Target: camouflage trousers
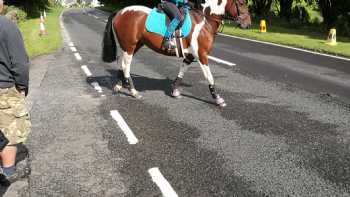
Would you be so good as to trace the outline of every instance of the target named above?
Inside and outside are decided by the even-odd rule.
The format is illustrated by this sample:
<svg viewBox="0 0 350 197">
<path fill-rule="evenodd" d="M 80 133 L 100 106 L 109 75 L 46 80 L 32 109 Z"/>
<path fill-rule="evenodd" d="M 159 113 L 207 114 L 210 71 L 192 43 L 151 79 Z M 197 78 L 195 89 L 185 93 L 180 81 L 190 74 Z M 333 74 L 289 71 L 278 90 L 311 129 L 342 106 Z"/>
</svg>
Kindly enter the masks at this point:
<svg viewBox="0 0 350 197">
<path fill-rule="evenodd" d="M 31 124 L 28 111 L 25 105 L 25 96 L 21 94 L 14 87 L 12 88 L 0 89 L 0 129 L 9 141 L 9 145 L 11 145 L 25 142 L 30 131 Z"/>
</svg>

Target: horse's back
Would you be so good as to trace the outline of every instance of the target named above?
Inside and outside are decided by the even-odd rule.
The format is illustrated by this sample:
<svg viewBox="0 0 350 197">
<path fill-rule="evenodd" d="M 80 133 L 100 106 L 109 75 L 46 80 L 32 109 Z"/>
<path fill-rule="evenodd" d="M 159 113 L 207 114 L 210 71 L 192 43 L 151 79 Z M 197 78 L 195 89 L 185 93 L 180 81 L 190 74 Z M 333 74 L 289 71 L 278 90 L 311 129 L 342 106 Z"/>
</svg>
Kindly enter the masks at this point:
<svg viewBox="0 0 350 197">
<path fill-rule="evenodd" d="M 120 10 L 115 17 L 113 21 L 113 26 L 119 43 L 124 51 L 135 47 L 133 46 L 137 44 L 139 40 L 139 39 L 145 31 L 145 22 L 148 15 L 151 11 L 151 9 L 147 7 L 143 6 L 129 6 Z"/>
<path fill-rule="evenodd" d="M 150 13 L 152 9 L 148 7 L 144 6 L 136 5 L 132 5 L 134 6 L 129 6 L 124 8 L 118 12 L 118 15 L 123 15 L 131 13 L 136 14 L 144 14 L 148 15 Z"/>
</svg>

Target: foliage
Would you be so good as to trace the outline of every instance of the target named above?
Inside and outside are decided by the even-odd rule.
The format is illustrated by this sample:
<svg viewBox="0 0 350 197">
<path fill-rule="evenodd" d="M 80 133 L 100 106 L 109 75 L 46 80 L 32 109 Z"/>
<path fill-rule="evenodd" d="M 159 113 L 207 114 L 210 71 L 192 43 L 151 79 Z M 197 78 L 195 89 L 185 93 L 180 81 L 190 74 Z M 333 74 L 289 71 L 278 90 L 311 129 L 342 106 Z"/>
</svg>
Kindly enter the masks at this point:
<svg viewBox="0 0 350 197">
<path fill-rule="evenodd" d="M 20 0 L 7 0 L 4 2 L 8 5 L 13 5 L 22 9 L 27 13 L 29 17 L 35 17 L 39 16 L 41 11 L 48 8 L 50 5 L 50 0 L 24 0 L 26 1 Z"/>
<path fill-rule="evenodd" d="M 27 15 L 27 13 L 21 9 L 17 7 L 13 6 L 8 6 L 5 8 L 5 12 L 7 13 L 11 11 L 15 11 L 17 15 L 17 18 L 18 22 L 22 22 L 26 19 Z"/>
<path fill-rule="evenodd" d="M 323 16 L 325 25 L 328 29 L 333 27 L 337 28 L 339 33 L 345 35 L 350 36 L 350 1 L 348 0 L 319 0 L 318 4 L 319 4 L 320 9 Z"/>
<path fill-rule="evenodd" d="M 258 16 L 267 17 L 269 14 L 271 10 L 271 7 L 273 3 L 273 0 L 251 0 L 251 3 L 249 7 L 253 15 Z"/>
</svg>

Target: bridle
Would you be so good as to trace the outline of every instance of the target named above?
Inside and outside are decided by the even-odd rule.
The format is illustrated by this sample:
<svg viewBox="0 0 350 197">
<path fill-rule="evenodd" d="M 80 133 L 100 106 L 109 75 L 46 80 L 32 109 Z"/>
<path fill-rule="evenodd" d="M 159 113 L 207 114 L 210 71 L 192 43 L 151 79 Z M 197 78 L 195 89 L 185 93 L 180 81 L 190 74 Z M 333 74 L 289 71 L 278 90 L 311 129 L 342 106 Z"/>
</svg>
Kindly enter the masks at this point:
<svg viewBox="0 0 350 197">
<path fill-rule="evenodd" d="M 240 19 L 238 19 L 241 15 L 241 14 L 238 3 L 242 3 L 240 2 L 245 0 L 233 0 L 231 4 L 229 5 L 228 10 L 231 10 L 233 5 L 234 7 L 235 5 L 235 7 L 234 11 L 235 10 L 234 14 L 231 14 L 234 16 L 228 16 L 227 13 L 224 17 L 224 19 L 226 19 L 236 21 Z M 219 29 L 220 29 L 219 32 L 221 33 L 223 31 L 225 23 L 224 24 L 224 20 L 223 20 Z"/>
<path fill-rule="evenodd" d="M 225 16 L 219 15 L 205 15 L 205 17 L 217 23 L 219 28 L 216 30 L 215 34 L 217 34 L 217 32 L 222 32 L 224 27 L 223 28 L 224 23 L 223 18 Z M 237 0 L 232 0 L 232 4 L 231 2 L 229 9 L 228 7 L 228 10 L 232 9 L 232 6 L 235 6 L 236 10 L 235 14 L 232 15 L 235 15 L 231 17 L 233 17 L 233 20 L 237 20 L 238 16 L 239 18 L 240 12 L 238 6 Z M 221 30 L 219 30 L 220 29 L 221 26 Z"/>
<path fill-rule="evenodd" d="M 234 6 L 235 6 L 236 9 L 234 10 L 236 10 L 235 15 L 234 13 L 232 17 L 235 18 L 240 17 L 238 16 L 242 13 L 239 12 L 238 4 L 237 1 L 239 0 L 232 0 L 232 2 L 230 6 L 229 8 L 228 6 L 228 10 L 231 10 L 233 5 Z"/>
<path fill-rule="evenodd" d="M 232 15 L 234 16 L 228 17 L 226 18 L 233 18 L 235 20 L 240 16 L 240 12 L 239 7 L 237 2 L 240 0 L 233 0 L 232 3 L 231 3 L 229 8 L 227 9 L 230 10 L 232 9 L 232 6 L 235 6 L 235 12 L 236 10 L 235 14 Z"/>
</svg>

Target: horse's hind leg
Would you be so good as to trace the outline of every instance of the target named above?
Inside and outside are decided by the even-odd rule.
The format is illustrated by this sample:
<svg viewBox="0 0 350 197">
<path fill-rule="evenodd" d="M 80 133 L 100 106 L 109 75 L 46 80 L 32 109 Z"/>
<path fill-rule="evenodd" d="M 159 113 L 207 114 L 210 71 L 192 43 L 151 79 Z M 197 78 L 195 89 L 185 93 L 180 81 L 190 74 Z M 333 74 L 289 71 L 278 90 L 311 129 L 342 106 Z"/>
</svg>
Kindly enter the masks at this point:
<svg viewBox="0 0 350 197">
<path fill-rule="evenodd" d="M 126 85 L 130 92 L 133 97 L 137 98 L 141 98 L 141 97 L 135 87 L 133 83 L 133 81 L 130 74 L 130 67 L 133 55 L 128 54 L 128 52 L 123 51 L 122 54 L 122 58 L 120 62 L 123 74 L 124 74 L 125 81 Z"/>
<path fill-rule="evenodd" d="M 117 77 L 116 85 L 114 87 L 114 91 L 117 92 L 121 91 L 121 90 L 123 86 L 123 82 L 125 82 L 124 73 L 121 69 L 117 69 L 116 79 Z"/>
</svg>

